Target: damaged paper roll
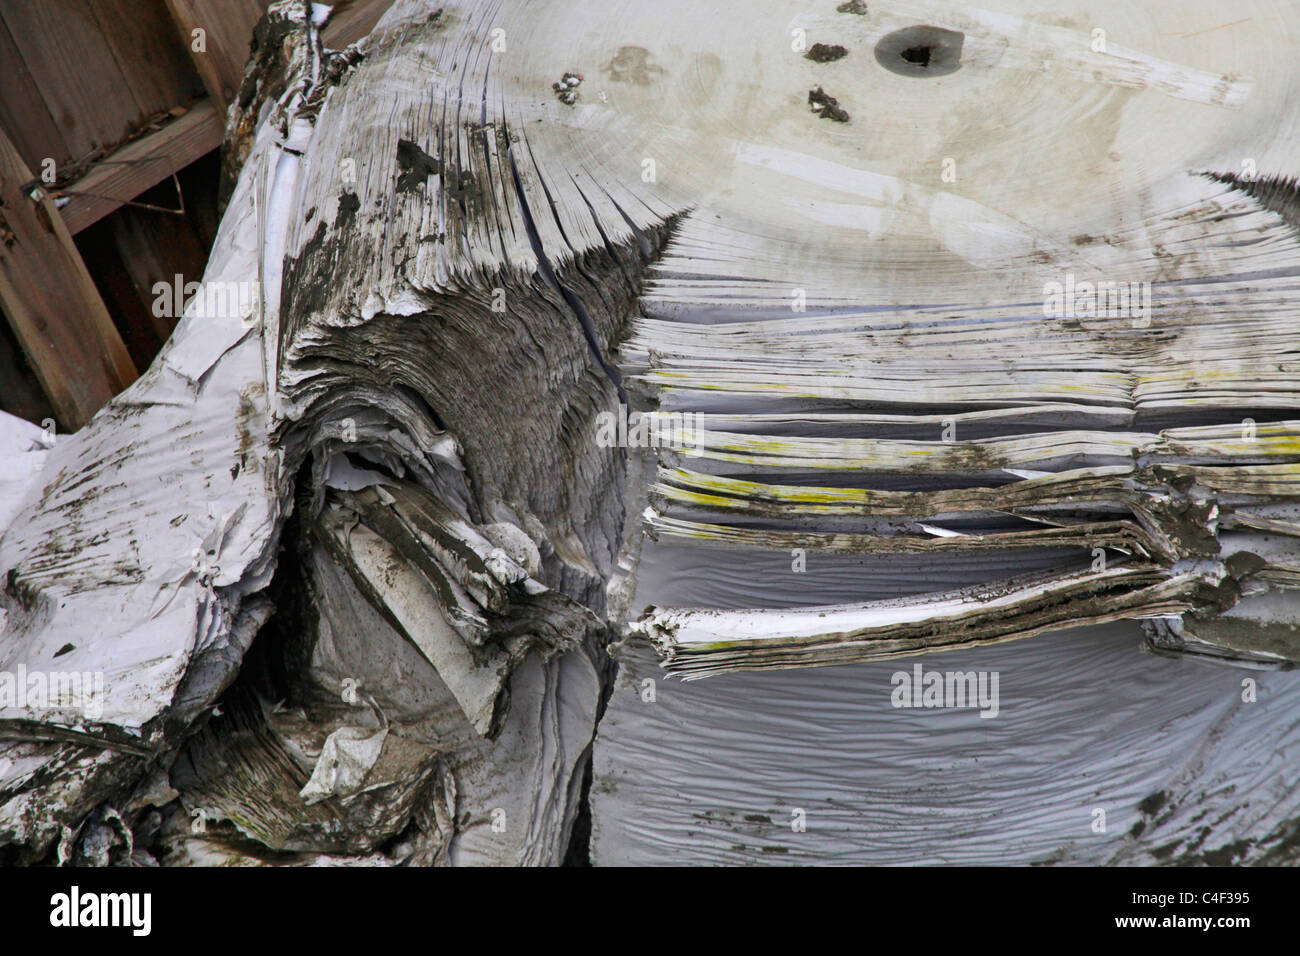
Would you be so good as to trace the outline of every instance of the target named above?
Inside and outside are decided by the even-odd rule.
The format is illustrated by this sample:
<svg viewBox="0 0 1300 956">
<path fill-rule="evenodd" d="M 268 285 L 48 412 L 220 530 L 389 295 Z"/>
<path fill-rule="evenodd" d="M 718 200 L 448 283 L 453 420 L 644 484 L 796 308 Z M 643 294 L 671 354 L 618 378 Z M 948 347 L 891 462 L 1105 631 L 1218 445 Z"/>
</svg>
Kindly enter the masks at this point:
<svg viewBox="0 0 1300 956">
<path fill-rule="evenodd" d="M 998 4 L 998 10 L 910 0 L 804 6 L 760 0 L 739 16 L 719 3 L 535 5 L 398 0 L 363 43 L 338 52 L 321 44 L 322 9 L 280 0 L 258 26 L 246 78 L 228 117 L 222 187 L 228 203 L 201 289 L 153 367 L 72 436 L 0 420 L 0 671 L 43 675 L 45 693 L 0 701 L 0 847 L 18 863 L 329 865 L 552 864 L 598 860 L 656 859 L 683 838 L 682 792 L 728 793 L 709 765 L 799 775 L 798 758 L 838 780 L 833 800 L 876 786 L 845 769 L 926 740 L 921 725 L 837 737 L 844 761 L 802 755 L 801 732 L 825 715 L 839 732 L 858 718 L 840 682 L 798 672 L 950 653 L 1036 661 L 1049 632 L 1141 622 L 1148 651 L 1279 672 L 1300 660 L 1300 425 L 1295 303 L 1299 252 L 1294 125 L 1277 114 L 1300 98 L 1293 43 L 1263 1 L 1225 25 L 1220 3 Z M 1057 807 L 1030 833 L 1028 861 L 1158 861 L 1157 833 L 1177 840 L 1184 859 L 1279 860 L 1295 801 L 1259 796 L 1265 752 L 1226 756 L 1209 692 L 1183 715 L 1166 699 L 1124 711 L 1130 726 L 1160 721 L 1160 739 L 1132 747 L 1166 770 L 1182 749 L 1204 746 L 1227 776 L 1204 784 L 1170 769 L 1177 820 L 1146 813 L 1126 845 L 1083 849 L 1051 829 L 1074 818 Z M 963 862 L 1004 862 L 993 826 L 1028 783 L 1018 769 L 979 794 L 976 839 L 923 820 L 928 837 L 961 842 Z M 1062 745 L 1059 773 L 1106 782 L 1132 804 L 1144 798 L 1116 755 Z M 1242 783 L 1245 823 L 1228 813 L 1193 847 L 1195 794 Z M 664 673 L 723 685 L 638 717 Z M 1023 764 L 1058 798 L 1050 750 L 1034 750 Z M 1007 700 L 979 725 L 1041 726 Z M 96 706 L 48 688 L 89 673 Z M 617 788 L 655 798 L 639 831 Z M 739 707 L 724 681 L 771 679 Z M 1080 711 L 1047 699 L 1040 719 L 1078 722 Z M 883 859 L 898 863 L 908 820 L 895 821 Z M 676 789 L 627 780 L 639 759 Z M 1281 701 L 1276 753 L 1290 744 L 1289 703 Z M 698 858 L 736 861 L 737 839 Z M 915 804 L 948 820 L 955 800 Z M 791 809 L 780 794 L 750 817 Z M 615 637 L 629 669 L 616 683 Z"/>
</svg>

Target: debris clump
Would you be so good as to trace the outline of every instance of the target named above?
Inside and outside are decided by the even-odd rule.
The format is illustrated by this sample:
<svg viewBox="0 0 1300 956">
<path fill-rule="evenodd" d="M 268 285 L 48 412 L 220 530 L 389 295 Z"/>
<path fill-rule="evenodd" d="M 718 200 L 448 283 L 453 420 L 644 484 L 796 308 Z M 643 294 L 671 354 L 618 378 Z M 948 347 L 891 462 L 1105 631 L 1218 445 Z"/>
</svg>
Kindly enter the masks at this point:
<svg viewBox="0 0 1300 956">
<path fill-rule="evenodd" d="M 552 84 L 552 88 L 559 100 L 566 105 L 574 105 L 578 96 L 577 88 L 582 82 L 584 78 L 581 74 L 570 72 L 565 72 L 560 80 Z"/>
<path fill-rule="evenodd" d="M 806 58 L 818 63 L 828 63 L 836 61 L 846 56 L 849 50 L 841 45 L 833 45 L 817 42 L 812 45 L 805 54 Z"/>
<path fill-rule="evenodd" d="M 847 123 L 851 116 L 839 105 L 837 99 L 824 92 L 823 88 L 819 86 L 809 91 L 808 98 L 808 103 L 812 111 L 824 119 L 828 119 L 842 123 Z"/>
</svg>

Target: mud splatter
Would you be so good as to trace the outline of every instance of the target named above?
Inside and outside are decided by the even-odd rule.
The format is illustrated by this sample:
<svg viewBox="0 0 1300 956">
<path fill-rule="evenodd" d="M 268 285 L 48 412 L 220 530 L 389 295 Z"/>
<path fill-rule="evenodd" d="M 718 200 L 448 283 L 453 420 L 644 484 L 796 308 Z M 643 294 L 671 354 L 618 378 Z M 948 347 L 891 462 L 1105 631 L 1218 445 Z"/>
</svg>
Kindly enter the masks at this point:
<svg viewBox="0 0 1300 956">
<path fill-rule="evenodd" d="M 415 143 L 405 139 L 399 139 L 397 151 L 397 161 L 401 172 L 396 183 L 398 192 L 408 192 L 422 187 L 427 177 L 441 173 L 441 164 Z"/>
<path fill-rule="evenodd" d="M 1149 795 L 1138 804 L 1138 808 L 1141 813 L 1147 816 L 1153 816 L 1159 812 L 1164 806 L 1168 799 L 1168 795 L 1162 790 Z"/>
<path fill-rule="evenodd" d="M 602 71 L 608 73 L 611 81 L 631 83 L 643 86 L 649 85 L 665 72 L 662 67 L 653 63 L 651 55 L 647 49 L 639 46 L 622 46 L 608 64 L 602 67 Z"/>
</svg>

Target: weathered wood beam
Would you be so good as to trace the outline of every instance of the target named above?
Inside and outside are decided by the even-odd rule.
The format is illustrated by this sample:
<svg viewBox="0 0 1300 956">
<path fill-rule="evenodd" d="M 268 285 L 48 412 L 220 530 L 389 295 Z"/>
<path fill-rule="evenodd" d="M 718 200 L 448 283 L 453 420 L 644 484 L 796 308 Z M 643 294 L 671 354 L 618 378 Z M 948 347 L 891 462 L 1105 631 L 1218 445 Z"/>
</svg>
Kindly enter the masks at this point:
<svg viewBox="0 0 1300 956">
<path fill-rule="evenodd" d="M 353 0 L 349 3 L 340 3 L 321 33 L 322 40 L 327 47 L 339 49 L 357 41 L 368 35 L 382 16 L 392 5 L 395 0 Z"/>
<path fill-rule="evenodd" d="M 254 27 L 268 5 L 264 0 L 166 0 L 167 6 L 211 98 L 224 110 L 233 100 L 242 79 Z M 393 0 L 357 0 L 351 3 L 336 4 L 336 11 L 322 34 L 323 41 L 330 47 L 341 48 L 366 36 L 392 4 Z M 202 41 L 196 42 L 195 30 L 203 30 Z"/>
<path fill-rule="evenodd" d="M 233 100 L 241 82 L 254 26 L 267 7 L 265 0 L 166 0 L 167 7 L 211 99 L 223 112 Z"/>
<path fill-rule="evenodd" d="M 70 200 L 60 211 L 71 233 L 78 233 L 180 169 L 220 146 L 224 120 L 223 109 L 226 104 L 210 97 L 192 107 L 185 115 L 156 132 L 124 146 L 95 165 L 88 174 L 64 191 Z M 392 0 L 360 0 L 345 6 L 331 19 L 321 36 L 328 47 L 340 48 L 364 38 L 392 4 Z M 196 63 L 203 54 L 195 53 Z"/>
<path fill-rule="evenodd" d="M 135 366 L 92 280 L 64 222 L 47 195 L 36 201 L 23 191 L 34 177 L 5 133 L 0 130 L 0 304 L 64 427 L 79 429 L 101 406 L 137 378 Z"/>
<path fill-rule="evenodd" d="M 67 148 L 67 154 L 47 153 L 59 162 L 86 155 L 119 142 L 129 134 L 131 124 L 141 112 L 106 39 L 100 31 L 88 5 L 80 2 L 52 3 L 8 3 L 1 5 L 0 18 L 14 41 L 18 55 Z M 39 126 L 42 122 L 41 111 L 34 111 L 33 121 Z M 19 127 L 28 125 L 27 115 L 19 114 Z M 11 73 L 8 65 L 0 72 Z"/>
<path fill-rule="evenodd" d="M 157 131 L 124 146 L 93 166 L 87 174 L 61 191 L 70 200 L 61 209 L 62 217 L 70 233 L 78 233 L 145 191 L 220 146 L 223 128 L 222 113 L 212 101 L 202 100 L 186 113 Z"/>
<path fill-rule="evenodd" d="M 69 155 L 70 149 L 65 132 L 54 120 L 37 78 L 27 66 L 7 24 L 0 17 L 0 88 L 5 92 L 0 98 L 0 127 L 8 131 L 24 156 L 31 162 L 44 157 L 64 158 Z"/>
</svg>

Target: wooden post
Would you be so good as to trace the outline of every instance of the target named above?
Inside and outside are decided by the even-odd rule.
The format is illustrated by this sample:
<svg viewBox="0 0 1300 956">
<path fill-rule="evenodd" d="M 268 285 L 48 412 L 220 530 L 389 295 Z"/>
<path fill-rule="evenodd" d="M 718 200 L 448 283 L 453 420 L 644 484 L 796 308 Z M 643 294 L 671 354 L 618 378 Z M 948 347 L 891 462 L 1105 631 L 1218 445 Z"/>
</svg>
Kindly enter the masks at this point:
<svg viewBox="0 0 1300 956">
<path fill-rule="evenodd" d="M 33 200 L 23 189 L 35 179 L 7 135 L 0 130 L 0 305 L 51 401 L 62 427 L 79 429 L 101 406 L 137 378 L 137 372 L 62 218 L 48 198 Z"/>
<path fill-rule="evenodd" d="M 70 233 L 78 233 L 158 183 L 220 146 L 222 134 L 222 112 L 209 100 L 201 100 L 186 113 L 155 132 L 127 144 L 92 167 L 80 180 L 66 184 L 68 203 L 60 211 Z"/>
<path fill-rule="evenodd" d="M 254 27 L 266 10 L 268 0 L 166 0 L 167 7 L 178 27 L 181 37 L 212 100 L 223 112 L 233 100 L 241 83 Z"/>
</svg>

